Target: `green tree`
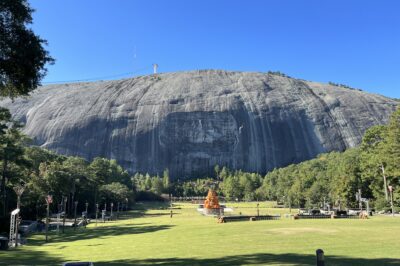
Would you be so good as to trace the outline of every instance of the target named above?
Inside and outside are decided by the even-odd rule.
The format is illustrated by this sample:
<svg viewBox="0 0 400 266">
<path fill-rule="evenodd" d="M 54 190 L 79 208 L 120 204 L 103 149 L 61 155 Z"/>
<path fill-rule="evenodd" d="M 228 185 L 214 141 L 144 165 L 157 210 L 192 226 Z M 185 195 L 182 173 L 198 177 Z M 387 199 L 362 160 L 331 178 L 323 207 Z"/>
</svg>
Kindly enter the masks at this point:
<svg viewBox="0 0 400 266">
<path fill-rule="evenodd" d="M 158 176 L 154 176 L 156 177 L 151 178 L 151 192 L 152 190 L 155 194 L 160 195 L 162 194 L 164 188 L 163 184 L 163 180 Z"/>
<path fill-rule="evenodd" d="M 116 160 L 111 160 L 104 158 L 96 157 L 89 165 L 89 177 L 94 193 L 94 198 L 97 203 L 97 196 L 99 187 L 103 185 L 109 184 L 113 182 L 119 182 L 128 186 L 131 182 L 128 172 L 121 167 L 117 164 Z"/>
<path fill-rule="evenodd" d="M 8 110 L 2 109 L 0 111 L 0 119 L 5 119 L 0 121 L 0 158 L 1 166 L 0 170 L 1 174 L 1 202 L 3 207 L 2 215 L 5 216 L 7 211 L 7 192 L 6 185 L 7 179 L 10 183 L 19 171 L 9 171 L 16 166 L 21 167 L 28 166 L 29 162 L 25 159 L 24 154 L 24 147 L 28 139 L 21 133 L 19 125 L 11 120 Z"/>
<path fill-rule="evenodd" d="M 229 176 L 229 174 L 230 174 L 228 169 L 224 166 L 221 171 L 220 170 L 218 177 L 219 175 L 219 179 L 223 181 L 225 178 Z"/>
<path fill-rule="evenodd" d="M 388 155 L 389 154 L 385 153 L 386 147 L 385 139 L 387 134 L 387 126 L 374 126 L 367 130 L 364 136 L 360 147 L 361 153 L 361 158 L 360 165 L 363 181 L 368 183 L 371 190 L 372 190 L 373 195 L 377 200 L 381 197 L 385 197 L 386 203 L 389 200 L 387 186 L 387 177 L 386 168 Z"/>
<path fill-rule="evenodd" d="M 163 191 L 169 194 L 170 194 L 170 183 L 169 170 L 167 169 L 165 169 L 163 173 Z"/>
<path fill-rule="evenodd" d="M 242 195 L 242 193 L 239 181 L 239 177 L 235 175 L 230 175 L 225 177 L 221 185 L 221 189 L 223 193 L 227 198 L 232 199 L 241 199 Z"/>
<path fill-rule="evenodd" d="M 220 180 L 220 175 L 219 177 L 220 169 L 220 168 L 218 164 L 217 163 L 214 167 L 214 171 L 217 179 Z"/>
<path fill-rule="evenodd" d="M 400 204 L 400 107 L 399 106 L 395 112 L 392 115 L 389 123 L 387 129 L 386 142 L 386 146 L 384 151 L 386 156 L 386 167 L 388 178 L 388 185 L 391 185 L 393 187 L 393 191 L 395 204 Z"/>
<path fill-rule="evenodd" d="M 387 174 L 393 178 L 400 176 L 400 107 L 398 107 L 396 111 L 392 114 L 389 123 L 387 127 L 386 142 L 385 141 L 386 146 L 383 151 L 386 156 L 387 168 L 386 166 Z"/>
<path fill-rule="evenodd" d="M 103 201 L 106 202 L 114 202 L 112 203 L 124 202 L 126 198 L 130 198 L 131 194 L 129 188 L 125 185 L 118 182 L 112 182 L 112 183 L 104 185 L 101 186 L 99 190 L 100 191 L 100 195 Z"/>
<path fill-rule="evenodd" d="M 48 194 L 52 194 L 55 202 L 61 202 L 63 196 L 67 196 L 70 194 L 73 183 L 71 172 L 68 171 L 68 168 L 65 167 L 62 162 L 53 161 L 51 162 L 45 162 L 40 164 L 40 174 L 36 181 L 36 187 L 40 192 L 43 196 Z"/>
<path fill-rule="evenodd" d="M 152 181 L 150 175 L 147 173 L 146 172 L 144 184 L 146 186 L 144 186 L 146 191 L 151 190 L 152 186 Z"/>
<path fill-rule="evenodd" d="M 0 89 L 0 95 L 7 96 L 12 98 L 21 95 L 27 95 L 39 86 L 41 80 L 46 73 L 45 65 L 54 61 L 43 47 L 47 43 L 32 31 L 29 26 L 32 22 L 32 10 L 26 0 L 2 0 L 0 3 Z"/>
<path fill-rule="evenodd" d="M 64 169 L 68 172 L 70 177 L 69 198 L 68 204 L 69 204 L 70 215 L 73 208 L 73 202 L 78 199 L 76 195 L 82 194 L 83 191 L 87 188 L 91 181 L 89 172 L 88 171 L 88 163 L 85 159 L 78 157 L 68 157 L 64 162 L 63 160 L 63 165 Z M 87 201 L 86 195 L 81 195 L 81 201 Z"/>
</svg>

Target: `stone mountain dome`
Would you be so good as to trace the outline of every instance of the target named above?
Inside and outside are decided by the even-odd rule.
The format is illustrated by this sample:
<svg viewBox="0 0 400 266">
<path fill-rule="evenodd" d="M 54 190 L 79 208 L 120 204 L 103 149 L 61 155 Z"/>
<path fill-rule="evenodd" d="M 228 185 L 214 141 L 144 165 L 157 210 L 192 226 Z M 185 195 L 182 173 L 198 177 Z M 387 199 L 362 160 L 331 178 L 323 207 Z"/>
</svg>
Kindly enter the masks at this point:
<svg viewBox="0 0 400 266">
<path fill-rule="evenodd" d="M 28 98 L 1 101 L 0 105 L 9 109 L 15 118 L 25 123 L 24 132 L 32 138 L 37 145 L 67 155 L 76 155 L 91 159 L 98 156 L 116 159 L 119 163 L 130 171 L 157 174 L 168 168 L 172 177 L 195 177 L 212 174 L 214 165 L 227 166 L 234 169 L 264 173 L 274 168 L 309 159 L 321 153 L 335 150 L 339 151 L 358 145 L 366 129 L 374 125 L 386 123 L 391 113 L 395 110 L 397 102 L 387 97 L 332 85 L 300 80 L 269 73 L 232 72 L 212 70 L 167 73 L 114 81 L 52 85 L 40 87 Z"/>
</svg>

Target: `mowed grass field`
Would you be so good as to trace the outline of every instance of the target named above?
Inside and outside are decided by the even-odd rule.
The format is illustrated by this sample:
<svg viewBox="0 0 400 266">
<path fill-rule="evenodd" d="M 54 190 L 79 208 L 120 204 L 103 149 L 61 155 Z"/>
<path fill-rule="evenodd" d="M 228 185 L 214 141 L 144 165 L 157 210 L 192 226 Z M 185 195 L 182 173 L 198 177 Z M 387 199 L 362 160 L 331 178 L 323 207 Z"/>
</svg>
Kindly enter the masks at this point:
<svg viewBox="0 0 400 266">
<path fill-rule="evenodd" d="M 92 261 L 96 265 L 223 265 L 315 265 L 315 250 L 321 248 L 325 251 L 326 265 L 400 265 L 400 218 L 386 217 L 373 217 L 367 220 L 350 219 L 294 220 L 287 218 L 283 215 L 281 220 L 271 221 L 237 222 L 218 224 L 216 218 L 202 216 L 196 210 L 197 205 L 174 203 L 173 218 L 169 215 L 170 211 L 160 204 L 148 203 L 135 204 L 136 210 L 126 213 L 123 219 L 96 225 L 93 223 L 85 229 L 69 230 L 64 234 L 51 236 L 50 243 L 44 243 L 44 235 L 34 235 L 28 240 L 28 244 L 15 250 L 0 251 L 0 265 L 60 265 L 66 261 Z M 234 208 L 234 214 L 256 214 L 256 203 L 233 203 L 227 205 Z M 260 203 L 260 214 L 288 213 L 289 209 L 272 209 L 265 203 Z"/>
</svg>

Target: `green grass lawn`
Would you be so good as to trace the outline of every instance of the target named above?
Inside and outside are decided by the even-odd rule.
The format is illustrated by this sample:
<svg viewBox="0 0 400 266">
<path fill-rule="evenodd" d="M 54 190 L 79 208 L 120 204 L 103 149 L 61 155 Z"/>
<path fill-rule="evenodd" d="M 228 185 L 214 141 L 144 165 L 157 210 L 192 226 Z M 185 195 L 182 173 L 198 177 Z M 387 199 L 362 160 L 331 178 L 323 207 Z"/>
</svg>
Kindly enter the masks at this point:
<svg viewBox="0 0 400 266">
<path fill-rule="evenodd" d="M 196 205 L 186 204 L 175 204 L 173 219 L 169 215 L 169 211 L 158 204 L 136 204 L 137 210 L 131 211 L 123 219 L 98 225 L 92 223 L 87 229 L 69 230 L 63 235 L 52 235 L 50 243 L 44 243 L 44 235 L 34 235 L 28 240 L 28 244 L 15 250 L 0 251 L 0 265 L 59 265 L 66 261 L 93 261 L 97 265 L 218 265 L 315 265 L 315 250 L 321 248 L 325 251 L 326 265 L 400 265 L 400 219 L 389 217 L 373 217 L 367 220 L 340 219 L 308 220 L 294 220 L 283 217 L 277 221 L 238 222 L 218 224 L 215 218 L 202 216 L 196 212 Z M 235 207 L 235 213 L 256 214 L 255 203 L 233 203 L 227 205 Z M 273 209 L 261 202 L 260 214 L 289 213 L 288 209 Z"/>
</svg>

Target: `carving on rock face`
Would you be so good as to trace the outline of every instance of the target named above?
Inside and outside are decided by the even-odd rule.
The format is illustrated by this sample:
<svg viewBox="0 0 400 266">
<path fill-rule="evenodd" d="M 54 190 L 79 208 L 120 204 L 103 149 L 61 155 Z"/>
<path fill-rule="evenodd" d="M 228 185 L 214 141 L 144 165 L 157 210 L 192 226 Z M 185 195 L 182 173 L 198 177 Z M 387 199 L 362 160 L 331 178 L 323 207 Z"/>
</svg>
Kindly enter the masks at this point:
<svg viewBox="0 0 400 266">
<path fill-rule="evenodd" d="M 199 111 L 195 112 L 178 112 L 168 114 L 163 121 L 159 133 L 159 145 L 164 151 L 168 151 L 170 163 L 181 171 L 189 174 L 194 171 L 207 171 L 216 164 L 228 164 L 233 157 L 238 146 L 239 136 L 238 125 L 233 115 L 226 112 L 208 112 Z"/>
<path fill-rule="evenodd" d="M 234 152 L 238 141 L 238 126 L 233 116 L 226 112 L 180 112 L 168 114 L 164 120 L 160 132 L 160 146 L 167 149 L 170 148 L 174 149 L 178 153 L 189 153 L 194 151 L 203 153 L 203 156 L 207 155 L 210 156 L 214 154 L 224 152 L 229 153 Z"/>
</svg>

